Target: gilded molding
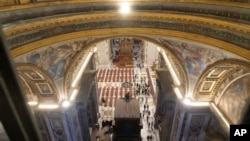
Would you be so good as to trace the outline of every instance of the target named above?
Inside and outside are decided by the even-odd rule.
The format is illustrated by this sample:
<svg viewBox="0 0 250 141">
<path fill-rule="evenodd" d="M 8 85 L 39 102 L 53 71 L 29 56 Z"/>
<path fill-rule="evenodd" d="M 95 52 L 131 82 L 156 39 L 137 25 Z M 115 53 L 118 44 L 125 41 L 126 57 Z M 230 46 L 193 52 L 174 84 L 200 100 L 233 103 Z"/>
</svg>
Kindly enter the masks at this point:
<svg viewBox="0 0 250 141">
<path fill-rule="evenodd" d="M 16 67 L 19 74 L 22 78 L 23 80 L 30 89 L 29 91 L 25 92 L 25 93 L 29 92 L 28 93 L 32 92 L 32 94 L 37 96 L 39 101 L 39 102 L 44 103 L 42 102 L 50 101 L 59 102 L 60 96 L 56 86 L 53 81 L 46 72 L 36 66 L 32 64 L 26 63 L 16 63 Z M 42 89 L 45 88 L 47 89 Z"/>
<path fill-rule="evenodd" d="M 171 62 L 174 70 L 177 76 L 180 81 L 180 86 L 178 86 L 181 92 L 181 93 L 183 96 L 184 97 L 188 96 L 189 86 L 188 76 L 187 72 L 185 68 L 182 64 L 179 58 L 171 51 L 163 45 L 162 45 L 164 50 L 166 53 L 170 62 Z"/>
<path fill-rule="evenodd" d="M 190 33 L 213 38 L 234 44 L 245 49 L 250 50 L 250 40 L 249 35 L 242 34 L 230 31 L 231 30 L 224 30 L 220 28 L 215 28 L 206 26 L 202 26 L 188 23 L 175 22 L 167 21 L 168 20 L 163 21 L 159 21 L 129 20 L 113 20 L 109 21 L 100 21 L 96 22 L 78 23 L 73 24 L 54 27 L 46 28 L 25 34 L 23 34 L 9 38 L 7 38 L 7 42 L 11 49 L 16 48 L 22 45 L 26 44 L 47 38 L 59 35 L 73 33 L 80 31 L 86 31 L 99 29 L 130 28 L 144 28 L 168 30 L 173 30 L 185 33 L 183 34 Z"/>
<path fill-rule="evenodd" d="M 105 36 L 108 35 L 111 37 L 114 36 L 135 36 L 135 35 L 147 38 L 148 37 L 152 36 L 156 36 L 161 37 L 161 36 L 172 37 L 176 37 L 182 39 L 186 39 L 195 41 L 203 43 L 231 52 L 247 59 L 250 59 L 250 51 L 242 48 L 233 44 L 216 39 L 199 35 L 190 33 L 185 33 L 178 31 L 160 29 L 140 28 L 114 28 L 110 29 L 99 29 L 83 31 L 65 34 L 48 38 L 34 42 L 21 46 L 12 50 L 11 51 L 13 57 L 17 57 L 18 56 L 39 48 L 55 43 L 73 39 L 78 38 Z"/>
<path fill-rule="evenodd" d="M 200 25 L 219 28 L 236 32 L 243 34 L 250 35 L 250 29 L 247 25 L 239 24 L 221 20 L 209 18 L 193 16 L 189 15 L 185 15 L 166 13 L 160 13 L 154 14 L 156 13 L 140 12 L 134 12 L 131 14 L 127 16 L 121 17 L 120 13 L 115 12 L 113 13 L 91 14 L 85 15 L 79 15 L 69 16 L 38 21 L 27 23 L 23 25 L 14 26 L 5 30 L 4 29 L 4 33 L 8 39 L 12 36 L 16 36 L 20 34 L 25 34 L 26 32 L 30 32 L 47 28 L 51 28 L 51 27 L 55 28 L 71 24 L 91 22 L 111 21 L 116 19 L 125 20 L 136 20 L 141 21 L 139 20 L 160 21 L 167 21 L 188 23 L 196 25 Z"/>
<path fill-rule="evenodd" d="M 216 63 L 206 69 L 197 82 L 197 83 L 194 90 L 193 97 L 197 100 L 213 101 L 214 100 L 217 104 L 220 98 L 223 93 L 221 93 L 225 87 L 226 84 L 228 84 L 238 76 L 234 75 L 235 74 L 240 70 L 244 71 L 240 74 L 243 75 L 247 73 L 250 73 L 250 64 L 247 62 L 236 60 L 231 59 L 229 60 L 223 60 Z M 207 87 L 205 83 L 207 83 Z"/>
<path fill-rule="evenodd" d="M 52 2 L 34 3 L 30 4 L 20 5 L 6 6 L 1 8 L 0 11 L 0 12 L 4 12 L 9 11 L 26 9 L 33 8 L 51 6 L 60 6 L 66 4 L 80 4 L 95 3 L 99 3 L 103 2 L 104 3 L 111 2 L 115 3 L 120 1 L 118 0 L 67 0 L 65 1 L 56 1 L 52 3 Z M 185 3 L 195 3 L 202 4 L 217 5 L 228 6 L 246 8 L 250 8 L 250 6 L 244 3 L 233 2 L 223 1 L 223 2 L 216 0 L 198 0 L 200 1 L 194 0 L 184 0 L 186 1 L 180 0 L 154 0 L 153 2 L 163 2 L 167 3 L 168 2 Z M 151 0 L 126 0 L 129 1 L 136 2 L 140 3 L 151 2 L 153 1 Z"/>
</svg>

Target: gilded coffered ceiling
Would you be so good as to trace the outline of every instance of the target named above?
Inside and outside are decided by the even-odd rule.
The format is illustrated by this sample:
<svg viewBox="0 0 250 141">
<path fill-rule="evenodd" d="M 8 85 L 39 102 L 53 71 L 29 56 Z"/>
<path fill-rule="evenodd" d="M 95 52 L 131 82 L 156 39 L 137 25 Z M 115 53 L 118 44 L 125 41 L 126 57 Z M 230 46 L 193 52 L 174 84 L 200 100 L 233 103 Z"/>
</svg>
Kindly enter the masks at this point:
<svg viewBox="0 0 250 141">
<path fill-rule="evenodd" d="M 28 101 L 33 102 L 31 101 L 35 101 L 41 104 L 44 103 L 56 103 L 59 101 L 60 97 L 56 85 L 55 86 L 53 79 L 52 81 L 50 77 L 43 69 L 39 69 L 36 65 L 27 63 L 21 63 L 17 64 L 17 71 L 25 91 Z"/>
</svg>

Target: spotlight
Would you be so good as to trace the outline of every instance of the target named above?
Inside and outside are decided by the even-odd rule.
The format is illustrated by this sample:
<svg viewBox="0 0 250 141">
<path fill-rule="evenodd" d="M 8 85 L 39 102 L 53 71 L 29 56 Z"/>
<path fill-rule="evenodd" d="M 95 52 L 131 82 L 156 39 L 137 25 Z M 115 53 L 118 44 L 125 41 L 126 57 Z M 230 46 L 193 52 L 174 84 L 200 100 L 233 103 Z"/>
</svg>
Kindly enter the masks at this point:
<svg viewBox="0 0 250 141">
<path fill-rule="evenodd" d="M 66 108 L 70 106 L 70 102 L 68 100 L 64 100 L 62 103 L 62 105 L 65 109 Z"/>
<path fill-rule="evenodd" d="M 190 105 L 191 101 L 189 98 L 184 98 L 183 103 L 187 105 Z"/>
<path fill-rule="evenodd" d="M 39 104 L 38 107 L 40 109 L 57 109 L 59 107 L 58 104 Z"/>
<path fill-rule="evenodd" d="M 32 106 L 34 106 L 38 104 L 38 102 L 36 101 L 29 101 L 28 104 Z"/>
<path fill-rule="evenodd" d="M 120 4 L 120 8 L 119 12 L 123 14 L 126 14 L 131 12 L 131 8 L 129 3 L 124 2 Z"/>
</svg>

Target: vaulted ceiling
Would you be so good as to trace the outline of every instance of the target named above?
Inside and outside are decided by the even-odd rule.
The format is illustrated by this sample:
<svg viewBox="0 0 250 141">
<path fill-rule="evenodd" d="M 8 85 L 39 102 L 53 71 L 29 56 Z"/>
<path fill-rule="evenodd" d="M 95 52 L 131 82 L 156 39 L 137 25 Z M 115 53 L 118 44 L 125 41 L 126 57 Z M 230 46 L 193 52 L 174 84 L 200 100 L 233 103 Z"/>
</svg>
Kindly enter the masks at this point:
<svg viewBox="0 0 250 141">
<path fill-rule="evenodd" d="M 201 1 L 192 0 L 186 1 L 166 1 L 162 0 L 148 1 L 142 1 L 138 0 L 130 1 L 133 12 L 126 14 L 119 13 L 120 2 L 107 0 L 103 1 L 96 0 L 92 1 L 83 0 L 81 1 L 64 1 L 35 3 L 23 5 L 8 6 L 0 8 L 0 19 L 7 44 L 16 63 L 20 63 L 17 68 L 26 90 L 42 94 L 39 98 L 44 99 L 52 92 L 55 102 L 60 94 L 66 97 L 70 91 L 68 87 L 72 82 L 71 78 L 74 70 L 79 62 L 87 53 L 92 51 L 92 46 L 101 41 L 116 37 L 136 37 L 155 44 L 160 47 L 169 57 L 177 73 L 177 77 L 181 78 L 182 93 L 184 97 L 191 95 L 195 100 L 204 101 L 213 101 L 223 109 L 226 106 L 219 102 L 222 98 L 222 95 L 228 90 L 224 88 L 234 89 L 233 88 L 238 80 L 245 84 L 243 88 L 244 94 L 249 93 L 249 84 L 250 66 L 249 62 L 250 56 L 250 5 L 245 3 L 211 1 L 213 0 Z M 64 66 L 65 70 L 60 83 L 64 84 L 59 86 L 57 79 L 48 75 L 47 66 L 33 62 L 27 60 L 31 53 L 38 54 L 46 59 L 46 50 L 49 56 L 52 51 L 69 62 Z M 208 53 L 214 53 L 215 56 L 204 57 L 208 59 L 218 58 L 209 63 L 200 62 L 207 65 L 197 74 L 189 70 L 187 59 L 182 54 L 185 50 L 185 43 L 190 47 L 188 49 L 194 56 L 194 52 L 200 53 L 200 57 L 195 59 L 202 59 L 201 55 L 212 55 Z M 228 114 L 226 114 L 232 123 L 236 123 L 240 120 Z M 80 50 L 74 50 L 72 43 L 81 45 Z M 61 46 L 72 46 L 72 51 Z M 220 51 L 223 55 L 215 53 Z M 230 113 L 230 111 L 223 110 L 226 113 Z M 28 87 L 32 85 L 33 90 Z M 248 94 L 244 100 L 249 98 Z M 46 60 L 47 63 L 52 60 Z M 204 53 L 201 49 L 205 49 Z M 63 92 L 59 90 L 63 88 Z M 178 49 L 183 52 L 178 52 Z"/>
</svg>

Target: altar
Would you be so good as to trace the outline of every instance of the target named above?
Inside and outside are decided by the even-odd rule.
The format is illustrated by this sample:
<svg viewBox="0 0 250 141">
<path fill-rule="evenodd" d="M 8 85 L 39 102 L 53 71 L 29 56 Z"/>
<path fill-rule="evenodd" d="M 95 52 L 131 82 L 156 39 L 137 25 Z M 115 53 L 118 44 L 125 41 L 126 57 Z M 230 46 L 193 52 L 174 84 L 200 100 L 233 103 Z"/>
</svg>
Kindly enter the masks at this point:
<svg viewBox="0 0 250 141">
<path fill-rule="evenodd" d="M 114 131 L 114 141 L 141 141 L 141 137 L 140 132 L 142 128 L 141 118 L 140 117 L 139 100 L 135 99 L 118 99 L 118 100 L 116 103 L 115 115 L 114 120 L 115 120 Z"/>
</svg>

